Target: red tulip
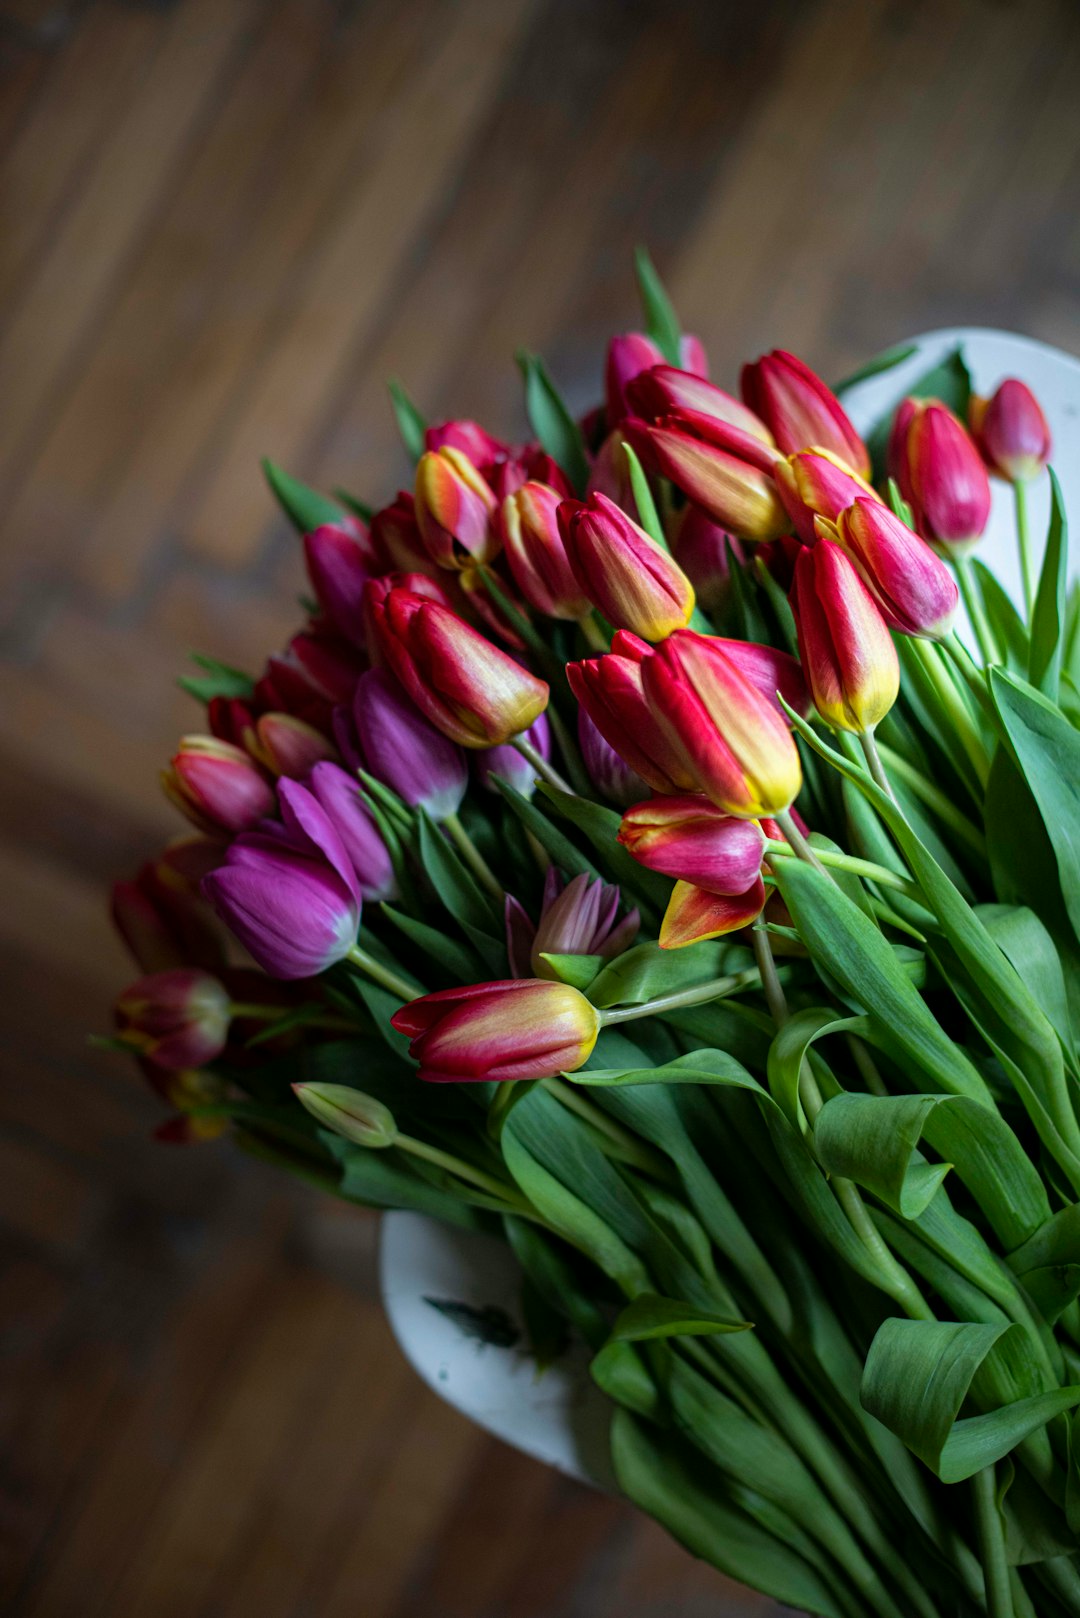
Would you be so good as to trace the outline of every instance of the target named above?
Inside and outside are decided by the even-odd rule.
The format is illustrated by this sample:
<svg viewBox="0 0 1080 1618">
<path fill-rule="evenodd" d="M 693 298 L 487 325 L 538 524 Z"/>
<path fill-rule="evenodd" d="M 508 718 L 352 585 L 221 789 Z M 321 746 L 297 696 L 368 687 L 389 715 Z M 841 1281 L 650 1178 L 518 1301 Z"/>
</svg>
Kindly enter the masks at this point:
<svg viewBox="0 0 1080 1618">
<path fill-rule="evenodd" d="M 430 451 L 421 456 L 416 473 L 415 512 L 422 539 L 429 556 L 439 567 L 457 570 L 491 560 L 500 548 L 495 524 L 496 500 L 488 484 L 467 456 L 449 445 L 436 452 Z"/>
<path fill-rule="evenodd" d="M 511 1081 L 545 1078 L 582 1067 L 593 1051 L 601 1024 L 598 1012 L 578 990 L 561 983 L 530 979 L 489 982 L 435 992 L 402 1007 L 390 1020 L 395 1028 L 411 1037 L 410 1054 L 420 1063 L 419 1078 L 432 1082 Z"/>
<path fill-rule="evenodd" d="M 990 398 L 971 397 L 968 412 L 969 425 L 981 454 L 990 471 L 1010 482 L 1024 482 L 1038 475 L 1048 463 L 1052 449 L 1050 429 L 1038 400 L 1026 384 L 1016 379 L 1005 379 Z"/>
<path fill-rule="evenodd" d="M 558 518 L 569 561 L 581 589 L 610 623 L 654 642 L 687 623 L 696 604 L 692 586 L 674 559 L 603 494 L 592 494 L 586 503 L 565 500 L 559 507 Z"/>
<path fill-rule="evenodd" d="M 990 515 L 991 496 L 987 471 L 971 437 L 956 416 L 939 401 L 906 399 L 897 412 L 890 438 L 888 456 L 890 470 L 912 510 L 918 530 L 928 540 L 947 551 L 962 554 L 979 541 Z"/>
<path fill-rule="evenodd" d="M 819 714 L 831 727 L 860 733 L 871 732 L 892 707 L 899 691 L 899 664 L 893 640 L 873 598 L 844 549 L 826 539 L 802 552 L 796 564 L 791 604 L 795 615 L 801 659 Z"/>
<path fill-rule="evenodd" d="M 755 362 L 744 366 L 741 375 L 741 392 L 746 403 L 767 423 L 779 448 L 788 455 L 810 447 L 831 450 L 864 477 L 869 478 L 871 471 L 870 455 L 836 396 L 814 372 L 793 354 L 776 349 Z"/>
<path fill-rule="evenodd" d="M 161 781 L 167 797 L 199 829 L 209 834 L 236 833 L 249 827 L 274 810 L 274 795 L 269 783 L 248 754 L 229 743 L 207 736 L 187 736 L 182 739 L 168 769 L 162 772 Z"/>
<path fill-rule="evenodd" d="M 793 454 L 778 462 L 775 469 L 776 486 L 798 536 L 807 544 L 812 544 L 816 536 L 815 519 L 820 516 L 834 521 L 843 509 L 857 499 L 879 500 L 876 492 L 859 474 L 831 451 L 811 449 Z"/>
<path fill-rule="evenodd" d="M 518 588 L 532 609 L 553 618 L 577 620 L 587 616 L 591 610 L 590 600 L 578 581 L 567 554 L 557 515 L 563 497 L 557 490 L 530 480 L 505 499 L 501 511 L 502 530 L 506 559 Z"/>
<path fill-rule="evenodd" d="M 923 539 L 881 502 L 859 499 L 842 512 L 834 528 L 821 527 L 826 536 L 834 535 L 855 564 L 887 624 L 901 633 L 932 638 L 947 636 L 955 618 L 959 600 L 958 587 L 948 568 Z"/>
<path fill-rule="evenodd" d="M 655 792 L 665 793 L 693 790 L 693 778 L 650 709 L 643 692 L 642 664 L 652 657 L 651 648 L 620 630 L 613 639 L 611 652 L 601 657 L 568 664 L 566 671 L 571 690 L 603 738 L 631 770 Z"/>
<path fill-rule="evenodd" d="M 115 1013 L 121 1038 L 160 1067 L 172 1070 L 200 1067 L 214 1060 L 226 1046 L 231 1016 L 230 996 L 218 978 L 195 968 L 175 968 L 144 977 L 126 989 L 116 1002 Z"/>
<path fill-rule="evenodd" d="M 617 839 L 639 863 L 658 873 L 691 883 L 714 894 L 730 896 L 744 893 L 759 875 L 765 844 L 765 835 L 756 821 L 728 816 L 703 795 L 661 796 L 632 806 L 623 816 Z"/>
</svg>

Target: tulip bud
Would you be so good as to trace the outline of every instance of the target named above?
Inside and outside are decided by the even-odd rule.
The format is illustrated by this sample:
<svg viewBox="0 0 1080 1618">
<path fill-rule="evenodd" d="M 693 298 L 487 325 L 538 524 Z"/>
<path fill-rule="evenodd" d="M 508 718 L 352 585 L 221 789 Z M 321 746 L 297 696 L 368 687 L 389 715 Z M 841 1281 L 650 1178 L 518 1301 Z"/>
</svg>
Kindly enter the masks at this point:
<svg viewBox="0 0 1080 1618">
<path fill-rule="evenodd" d="M 752 819 L 780 814 L 790 806 L 801 787 L 802 778 L 798 752 L 777 706 L 748 678 L 714 638 L 679 629 L 656 649 L 642 666 L 643 688 L 653 716 L 679 754 L 696 790 L 708 796 L 716 806 L 735 817 Z"/>
<path fill-rule="evenodd" d="M 954 554 L 963 554 L 979 541 L 990 515 L 991 494 L 986 470 L 973 441 L 960 421 L 940 401 L 908 399 L 901 404 L 894 421 L 888 448 L 889 468 L 914 514 L 916 526 L 925 539 Z"/>
<path fill-rule="evenodd" d="M 320 805 L 338 833 L 348 855 L 362 897 L 367 901 L 379 902 L 396 898 L 398 890 L 392 860 L 375 822 L 362 800 L 358 782 L 338 765 L 328 760 L 315 765 L 304 784 Z"/>
<path fill-rule="evenodd" d="M 380 645 L 393 672 L 424 715 L 450 739 L 473 749 L 499 745 L 528 730 L 549 702 L 548 684 L 536 678 L 451 611 L 405 590 L 395 589 L 373 609 Z"/>
<path fill-rule="evenodd" d="M 626 427 L 627 435 L 641 458 L 670 480 L 723 527 L 747 541 L 766 541 L 784 533 L 790 524 L 765 461 L 771 463 L 772 453 L 749 435 L 716 427 L 700 415 L 684 412 L 677 416 L 666 416 L 649 425 L 630 421 Z M 743 454 L 756 444 L 753 462 Z"/>
<path fill-rule="evenodd" d="M 235 833 L 250 827 L 273 810 L 273 791 L 250 757 L 240 749 L 214 737 L 185 736 L 168 769 L 161 773 L 161 782 L 167 797 L 199 829 L 210 834 Z"/>
<path fill-rule="evenodd" d="M 659 640 L 688 622 L 695 606 L 694 590 L 674 559 L 603 494 L 592 494 L 586 503 L 566 501 L 559 506 L 559 523 L 572 569 L 583 591 L 611 623 L 650 640 Z"/>
<path fill-rule="evenodd" d="M 284 713 L 266 713 L 258 719 L 249 745 L 252 756 L 276 775 L 297 778 L 304 776 L 321 760 L 336 758 L 336 752 L 333 746 L 319 730 L 292 715 Z"/>
<path fill-rule="evenodd" d="M 439 567 L 456 570 L 492 559 L 500 547 L 494 521 L 496 502 L 490 487 L 467 456 L 450 445 L 436 452 L 424 452 L 417 466 L 415 508 L 418 525 L 428 555 Z"/>
<path fill-rule="evenodd" d="M 176 968 L 145 977 L 133 984 L 116 1000 L 115 1013 L 121 1038 L 160 1067 L 170 1070 L 200 1067 L 214 1060 L 226 1046 L 231 1015 L 230 995 L 218 978 L 198 969 Z"/>
<path fill-rule="evenodd" d="M 422 807 L 439 823 L 458 811 L 468 785 L 467 761 L 460 747 L 427 720 L 388 670 L 378 669 L 363 675 L 357 687 L 353 715 L 364 767 L 412 807 Z"/>
<path fill-rule="evenodd" d="M 641 921 L 636 907 L 620 918 L 621 889 L 581 872 L 568 883 L 553 865 L 547 871 L 539 924 L 534 929 L 517 901 L 507 895 L 507 933 L 508 955 L 514 976 L 533 976 L 556 981 L 557 974 L 545 955 L 596 955 L 610 960 L 632 945 Z"/>
<path fill-rule="evenodd" d="M 640 864 L 655 872 L 691 883 L 714 894 L 731 896 L 745 893 L 759 875 L 766 837 L 756 821 L 728 816 L 703 796 L 669 796 L 654 798 L 631 807 L 623 816 L 617 839 Z"/>
<path fill-rule="evenodd" d="M 563 498 L 556 490 L 535 482 L 527 482 L 505 500 L 501 509 L 501 523 L 506 559 L 521 594 L 533 609 L 552 618 L 576 620 L 589 615 L 591 605 L 576 577 L 567 555 L 556 514 Z"/>
<path fill-rule="evenodd" d="M 662 949 L 682 948 L 704 940 L 724 936 L 748 926 L 760 915 L 766 904 L 767 893 L 763 882 L 759 876 L 743 894 L 730 896 L 717 895 L 689 882 L 677 881 L 661 924 L 659 943 Z"/>
<path fill-rule="evenodd" d="M 393 1146 L 398 1133 L 396 1122 L 388 1107 L 371 1096 L 345 1085 L 309 1082 L 293 1084 L 293 1092 L 304 1107 L 318 1123 L 356 1144 L 369 1149 L 381 1149 Z"/>
<path fill-rule="evenodd" d="M 1037 476 L 1048 463 L 1052 450 L 1050 429 L 1038 400 L 1026 384 L 1016 379 L 1005 379 L 989 399 L 972 395 L 969 403 L 968 418 L 970 428 L 983 459 L 991 472 L 1012 483 L 1025 482 Z"/>
<path fill-rule="evenodd" d="M 512 453 L 511 446 L 488 433 L 482 426 L 470 419 L 459 419 L 428 427 L 425 432 L 425 451 L 435 453 L 448 447 L 458 452 L 486 477 L 498 465 L 507 461 Z"/>
<path fill-rule="evenodd" d="M 693 790 L 693 777 L 652 712 L 643 692 L 642 667 L 653 656 L 649 647 L 620 631 L 614 637 L 610 654 L 566 665 L 566 673 L 572 692 L 597 729 L 626 765 L 655 792 L 665 793 Z"/>
<path fill-rule="evenodd" d="M 878 500 L 877 494 L 865 480 L 831 451 L 813 448 L 790 455 L 776 464 L 774 475 L 780 496 L 798 535 L 807 544 L 812 544 L 816 536 L 815 517 L 821 516 L 834 521 L 843 509 L 859 498 Z"/>
<path fill-rule="evenodd" d="M 789 352 L 775 350 L 743 368 L 740 381 L 743 399 L 768 425 L 779 448 L 787 455 L 813 447 L 830 450 L 866 479 L 871 475 L 870 455 L 836 396 L 810 368 Z"/>
<path fill-rule="evenodd" d="M 476 778 L 485 790 L 497 794 L 499 790 L 494 778 L 505 781 L 524 797 L 531 799 L 535 791 L 537 780 L 535 767 L 511 744 L 475 752 Z M 525 738 L 545 761 L 551 758 L 551 732 L 546 713 L 542 713 L 525 734 Z"/>
<path fill-rule="evenodd" d="M 144 865 L 132 881 L 117 881 L 113 886 L 111 900 L 111 921 L 140 969 L 147 974 L 190 965 L 214 970 L 225 965 L 224 938 L 191 881 L 175 872 L 164 857 Z M 214 853 L 200 877 L 223 857 L 225 844 L 207 839 L 204 845 Z M 190 841 L 203 843 L 203 838 Z"/>
<path fill-rule="evenodd" d="M 207 719 L 212 736 L 246 750 L 248 736 L 254 730 L 255 713 L 250 703 L 238 698 L 219 697 L 210 698 L 207 704 Z"/>
<path fill-rule="evenodd" d="M 586 772 L 593 787 L 610 802 L 620 807 L 625 807 L 645 797 L 648 791 L 646 784 L 620 756 L 597 727 L 584 706 L 578 706 L 578 739 Z"/>
<path fill-rule="evenodd" d="M 648 422 L 686 415 L 706 439 L 767 471 L 776 455 L 776 444 L 767 425 L 755 411 L 700 376 L 670 366 L 660 365 L 640 376 L 631 386 L 629 391 L 635 414 Z"/>
<path fill-rule="evenodd" d="M 431 573 L 433 565 L 424 544 L 417 521 L 413 494 L 400 490 L 394 502 L 375 513 L 371 520 L 370 533 L 372 542 L 386 559 L 390 568 L 402 572 Z"/>
<path fill-rule="evenodd" d="M 673 546 L 673 552 L 680 566 L 692 583 L 699 606 L 709 613 L 718 610 L 725 605 L 730 593 L 729 546 L 738 561 L 744 560 L 741 544 L 702 509 L 692 504 L 687 504 Z"/>
<path fill-rule="evenodd" d="M 439 991 L 400 1008 L 390 1019 L 395 1029 L 411 1037 L 410 1054 L 420 1065 L 418 1078 L 431 1082 L 514 1081 L 550 1077 L 582 1067 L 592 1053 L 600 1028 L 600 1014 L 578 990 L 561 983 L 533 979 L 498 981 Z"/>
<path fill-rule="evenodd" d="M 859 499 L 842 512 L 832 532 L 854 563 L 889 627 L 904 634 L 939 639 L 949 634 L 958 609 L 959 591 L 950 571 L 933 550 L 896 515 L 878 501 Z M 827 537 L 831 537 L 829 530 L 821 526 Z"/>
<path fill-rule="evenodd" d="M 378 666 L 385 661 L 382 654 L 377 625 L 378 609 L 392 589 L 404 589 L 414 594 L 450 607 L 451 601 L 442 581 L 421 572 L 391 572 L 369 580 L 364 593 L 362 609 L 364 625 L 365 643 L 372 666 Z M 442 575 L 448 582 L 450 576 Z"/>
<path fill-rule="evenodd" d="M 612 430 L 631 412 L 626 393 L 628 385 L 641 373 L 664 363 L 663 353 L 655 343 L 643 333 L 633 332 L 613 337 L 608 346 L 605 367 L 605 406 L 608 431 Z"/>
<path fill-rule="evenodd" d="M 323 525 L 304 536 L 303 544 L 306 568 L 316 598 L 324 614 L 337 631 L 355 645 L 363 646 L 362 598 L 364 585 L 369 577 L 383 570 L 383 559 L 374 540 L 358 519 L 346 519 L 340 523 Z"/>
<path fill-rule="evenodd" d="M 832 728 L 864 733 L 873 730 L 894 704 L 899 690 L 899 664 L 893 640 L 874 600 L 849 557 L 839 545 L 824 540 L 802 552 L 796 564 L 791 604 L 796 622 L 801 658 L 819 714 Z"/>
</svg>

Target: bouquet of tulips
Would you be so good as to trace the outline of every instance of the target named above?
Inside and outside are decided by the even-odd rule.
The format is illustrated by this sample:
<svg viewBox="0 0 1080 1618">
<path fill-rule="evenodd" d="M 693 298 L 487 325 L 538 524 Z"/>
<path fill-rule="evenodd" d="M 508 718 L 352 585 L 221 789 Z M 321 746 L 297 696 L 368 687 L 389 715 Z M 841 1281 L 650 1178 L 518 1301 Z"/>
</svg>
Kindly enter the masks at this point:
<svg viewBox="0 0 1080 1618">
<path fill-rule="evenodd" d="M 541 1368 L 577 1337 L 610 1404 L 613 1470 L 625 1494 L 716 1567 L 794 1607 L 833 1618 L 1080 1615 L 1080 602 L 1066 587 L 1066 526 L 1057 487 L 1040 567 L 1027 532 L 1025 491 L 1052 451 L 1041 407 L 1020 379 L 974 398 L 961 352 L 949 355 L 863 442 L 838 397 L 798 358 L 775 351 L 743 369 L 739 399 L 719 388 L 643 254 L 638 268 L 647 329 L 610 342 L 603 405 L 575 421 L 537 357 L 521 355 L 532 441 L 513 447 L 467 419 L 429 427 L 399 388 L 391 390 L 416 483 L 374 513 L 351 495 L 323 496 L 268 464 L 271 488 L 300 533 L 311 595 L 303 628 L 257 678 L 205 657 L 185 687 L 206 706 L 205 733 L 184 737 L 163 779 L 167 795 L 197 829 L 114 890 L 114 918 L 144 975 L 118 999 L 116 1038 L 173 1108 L 162 1136 L 188 1142 L 229 1132 L 238 1146 L 356 1204 L 416 1210 L 504 1235 L 521 1265 L 525 1316 Z M 1025 591 L 1022 610 L 972 553 L 990 515 L 990 475 L 1013 485 Z"/>
</svg>

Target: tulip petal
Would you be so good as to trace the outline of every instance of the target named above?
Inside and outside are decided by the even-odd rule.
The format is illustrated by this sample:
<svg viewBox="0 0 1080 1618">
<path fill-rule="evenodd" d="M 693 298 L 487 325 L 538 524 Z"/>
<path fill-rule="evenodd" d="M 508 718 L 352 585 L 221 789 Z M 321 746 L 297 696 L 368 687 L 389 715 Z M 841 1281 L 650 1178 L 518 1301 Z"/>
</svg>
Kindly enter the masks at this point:
<svg viewBox="0 0 1080 1618">
<path fill-rule="evenodd" d="M 766 891 L 763 882 L 759 876 L 744 893 L 736 896 L 718 896 L 683 880 L 676 883 L 661 925 L 660 947 L 666 949 L 681 948 L 702 940 L 719 937 L 746 926 L 758 917 L 765 905 Z"/>
</svg>

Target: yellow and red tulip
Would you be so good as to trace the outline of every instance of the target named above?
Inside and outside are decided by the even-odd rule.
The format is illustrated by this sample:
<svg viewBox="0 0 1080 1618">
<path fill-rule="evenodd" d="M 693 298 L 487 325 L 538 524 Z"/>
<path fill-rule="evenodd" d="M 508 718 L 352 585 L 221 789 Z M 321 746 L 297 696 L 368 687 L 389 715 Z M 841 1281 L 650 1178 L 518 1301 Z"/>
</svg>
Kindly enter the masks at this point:
<svg viewBox="0 0 1080 1618">
<path fill-rule="evenodd" d="M 767 470 L 776 453 L 776 444 L 768 426 L 753 409 L 699 375 L 663 364 L 639 375 L 629 386 L 629 397 L 635 414 L 646 422 L 685 415 L 707 436 L 711 428 L 715 443 Z"/>
<path fill-rule="evenodd" d="M 860 498 L 842 512 L 835 525 L 820 524 L 820 531 L 826 538 L 834 536 L 853 561 L 889 627 L 903 634 L 939 639 L 949 634 L 960 602 L 957 585 L 950 571 L 926 542 L 888 508 L 877 501 Z"/>
<path fill-rule="evenodd" d="M 1029 387 L 1020 380 L 1011 378 L 1004 380 L 988 399 L 972 395 L 968 411 L 969 426 L 985 463 L 991 472 L 1011 483 L 1024 482 L 1038 475 L 1048 463 L 1052 450 L 1050 429 L 1037 399 Z"/>
<path fill-rule="evenodd" d="M 768 468 L 759 464 L 770 452 L 750 460 L 745 453 L 756 440 L 723 427 L 698 414 L 684 412 L 677 416 L 665 416 L 652 423 L 628 422 L 624 430 L 643 461 L 671 481 L 724 528 L 748 541 L 767 541 L 785 532 L 790 524 Z"/>
<path fill-rule="evenodd" d="M 673 558 L 604 494 L 593 493 L 586 502 L 565 501 L 559 506 L 558 518 L 569 561 L 581 590 L 612 624 L 654 642 L 687 623 L 696 604 L 692 585 Z"/>
<path fill-rule="evenodd" d="M 617 839 L 639 863 L 654 871 L 695 885 L 713 894 L 729 896 L 745 893 L 759 874 L 766 838 L 758 822 L 727 815 L 702 795 L 660 796 L 634 805 L 623 814 Z"/>
<path fill-rule="evenodd" d="M 765 905 L 768 893 L 759 875 L 742 895 L 720 896 L 685 880 L 676 883 L 661 924 L 659 943 L 662 949 L 677 949 L 704 940 L 723 936 L 747 926 L 759 916 Z"/>
<path fill-rule="evenodd" d="M 654 717 L 643 690 L 642 665 L 653 656 L 649 646 L 621 630 L 613 638 L 611 652 L 598 658 L 567 664 L 567 677 L 573 694 L 602 737 L 630 770 L 655 792 L 668 793 L 693 790 L 694 780 L 678 752 Z"/>
<path fill-rule="evenodd" d="M 415 515 L 424 546 L 431 560 L 441 568 L 458 570 L 491 560 L 497 554 L 500 544 L 495 519 L 497 503 L 491 488 L 468 456 L 451 444 L 445 444 L 440 450 L 426 451 L 420 458 L 416 469 Z"/>
<path fill-rule="evenodd" d="M 161 781 L 167 797 L 199 829 L 209 834 L 236 833 L 253 825 L 274 810 L 274 793 L 264 775 L 246 752 L 230 743 L 211 736 L 185 736 L 168 768 L 162 772 Z"/>
<path fill-rule="evenodd" d="M 275 775 L 296 778 L 304 776 L 321 760 L 338 758 L 336 749 L 321 731 L 291 714 L 271 712 L 261 715 L 255 723 L 254 732 L 247 738 L 250 754 Z"/>
<path fill-rule="evenodd" d="M 512 1081 L 544 1078 L 581 1068 L 592 1053 L 601 1025 L 599 1014 L 582 993 L 568 985 L 536 979 L 510 979 L 439 991 L 402 1006 L 391 1018 L 394 1027 L 411 1038 L 410 1053 L 420 1066 L 419 1078 L 431 1082 Z"/>
<path fill-rule="evenodd" d="M 869 478 L 872 467 L 868 451 L 836 396 L 808 366 L 787 351 L 775 350 L 743 368 L 740 381 L 744 401 L 767 424 L 779 448 L 787 455 L 813 446 L 831 450 L 864 477 Z"/>
<path fill-rule="evenodd" d="M 796 564 L 791 600 L 803 665 L 818 712 L 831 727 L 858 733 L 870 732 L 891 709 L 899 691 L 899 663 L 889 629 L 855 566 L 841 546 L 824 539 L 801 553 Z"/>
<path fill-rule="evenodd" d="M 960 420 L 938 400 L 907 398 L 898 409 L 890 436 L 888 454 L 889 469 L 913 511 L 917 528 L 926 539 L 948 552 L 962 555 L 980 539 L 990 515 L 991 495 L 987 472 L 976 446 Z"/>
<path fill-rule="evenodd" d="M 577 620 L 588 615 L 592 605 L 577 578 L 568 558 L 558 519 L 558 509 L 565 496 L 555 489 L 540 482 L 528 481 L 504 500 L 501 510 L 501 521 L 505 556 L 515 582 L 525 600 L 534 610 L 553 618 Z"/>
<path fill-rule="evenodd" d="M 870 485 L 850 466 L 830 450 L 812 448 L 790 454 L 775 465 L 775 483 L 791 522 L 803 543 L 812 544 L 816 536 L 815 519 L 821 517 L 834 521 L 843 509 L 859 497 L 874 500 L 879 498 Z"/>
</svg>

